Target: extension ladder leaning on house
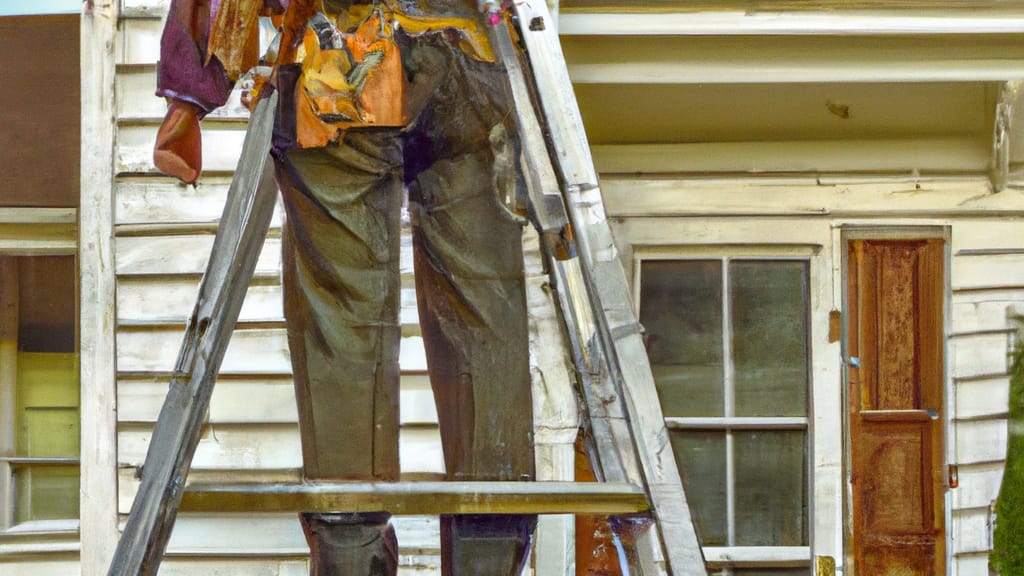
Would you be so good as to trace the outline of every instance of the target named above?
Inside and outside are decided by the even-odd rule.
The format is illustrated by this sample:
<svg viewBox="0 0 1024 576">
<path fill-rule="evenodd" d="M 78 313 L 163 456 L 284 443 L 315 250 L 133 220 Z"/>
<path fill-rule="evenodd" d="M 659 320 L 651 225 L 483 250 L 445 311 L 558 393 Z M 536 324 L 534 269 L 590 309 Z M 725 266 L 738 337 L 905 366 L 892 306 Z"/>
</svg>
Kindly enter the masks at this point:
<svg viewBox="0 0 1024 576">
<path fill-rule="evenodd" d="M 506 67 L 514 99 L 533 211 L 567 330 L 585 398 L 590 457 L 599 483 L 535 482 L 414 483 L 207 486 L 185 490 L 185 482 L 209 404 L 213 386 L 270 221 L 277 193 L 268 157 L 277 93 L 257 103 L 203 280 L 144 465 L 141 485 L 109 571 L 110 576 L 156 575 L 179 507 L 209 511 L 340 511 L 384 508 L 395 514 L 480 513 L 581 513 L 626 514 L 650 510 L 654 521 L 634 525 L 629 565 L 642 575 L 704 576 L 706 571 L 675 462 L 622 266 L 616 255 L 581 120 L 557 36 L 543 2 L 515 3 L 513 19 L 492 14 L 491 41 L 499 61 Z"/>
</svg>

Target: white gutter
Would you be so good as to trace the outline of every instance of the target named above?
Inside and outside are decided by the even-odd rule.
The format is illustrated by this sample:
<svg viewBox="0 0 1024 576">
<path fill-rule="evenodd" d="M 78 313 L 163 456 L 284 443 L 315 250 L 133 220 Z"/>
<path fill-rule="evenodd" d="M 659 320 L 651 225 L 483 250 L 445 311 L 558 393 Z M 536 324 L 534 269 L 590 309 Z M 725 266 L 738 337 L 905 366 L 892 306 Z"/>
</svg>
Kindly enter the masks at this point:
<svg viewBox="0 0 1024 576">
<path fill-rule="evenodd" d="M 903 35 L 926 34 L 1024 34 L 1024 9 L 997 11 L 987 11 L 982 13 L 929 11 L 915 14 L 899 14 L 871 12 L 781 12 L 748 14 L 741 12 L 643 13 L 575 13 L 562 11 L 559 18 L 559 35 L 707 35 L 712 36 L 735 35 Z"/>
</svg>

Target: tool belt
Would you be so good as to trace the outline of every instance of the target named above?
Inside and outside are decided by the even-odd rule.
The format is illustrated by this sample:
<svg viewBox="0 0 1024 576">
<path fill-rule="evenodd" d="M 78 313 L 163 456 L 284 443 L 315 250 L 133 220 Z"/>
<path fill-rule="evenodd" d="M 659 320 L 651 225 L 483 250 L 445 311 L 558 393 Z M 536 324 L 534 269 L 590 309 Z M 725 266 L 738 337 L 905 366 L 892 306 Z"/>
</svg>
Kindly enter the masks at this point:
<svg viewBox="0 0 1024 576">
<path fill-rule="evenodd" d="M 375 6 L 350 32 L 340 32 L 333 21 L 319 13 L 311 20 L 302 44 L 302 77 L 295 87 L 295 111 L 297 144 L 301 147 L 321 147 L 336 139 L 342 130 L 355 127 L 402 127 L 408 122 L 404 96 L 406 83 L 402 70 L 401 56 L 394 38 L 394 23 L 384 9 Z"/>
</svg>

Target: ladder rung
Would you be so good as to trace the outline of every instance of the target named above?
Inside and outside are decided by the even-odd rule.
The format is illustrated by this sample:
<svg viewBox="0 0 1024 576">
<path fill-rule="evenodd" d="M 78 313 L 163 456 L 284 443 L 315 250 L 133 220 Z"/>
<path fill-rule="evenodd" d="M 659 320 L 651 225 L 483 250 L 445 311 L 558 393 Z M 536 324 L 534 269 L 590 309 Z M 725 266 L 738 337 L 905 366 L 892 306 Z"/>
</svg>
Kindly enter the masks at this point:
<svg viewBox="0 0 1024 576">
<path fill-rule="evenodd" d="M 447 513 L 612 514 L 627 514 L 645 511 L 650 508 L 646 495 L 640 487 L 626 483 L 510 482 L 429 482 L 351 483 L 195 485 L 187 487 L 181 506 L 181 511 L 202 512 L 330 512 L 347 512 L 385 510 L 397 515 L 431 515 Z"/>
</svg>

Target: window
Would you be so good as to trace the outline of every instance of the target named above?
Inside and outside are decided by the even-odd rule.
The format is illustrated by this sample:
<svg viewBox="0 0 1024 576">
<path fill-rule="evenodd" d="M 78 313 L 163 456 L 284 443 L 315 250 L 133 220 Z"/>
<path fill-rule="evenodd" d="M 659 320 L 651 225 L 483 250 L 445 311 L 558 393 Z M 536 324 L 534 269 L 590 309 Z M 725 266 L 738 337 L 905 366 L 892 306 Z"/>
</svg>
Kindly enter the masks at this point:
<svg viewBox="0 0 1024 576">
<path fill-rule="evenodd" d="M 0 256 L 3 314 L 0 318 L 0 365 L 0 389 L 4 413 L 0 421 L 3 443 L 0 459 L 0 486 L 4 486 L 1 528 L 41 529 L 74 528 L 73 524 L 52 522 L 56 520 L 76 520 L 79 516 L 79 375 L 75 333 L 77 278 L 74 256 Z"/>
<path fill-rule="evenodd" d="M 644 259 L 640 261 L 640 319 L 645 328 L 649 355 L 670 436 L 701 544 L 714 574 L 733 575 L 806 574 L 809 558 L 808 392 L 809 388 L 809 260 L 724 257 L 689 259 Z"/>
</svg>

